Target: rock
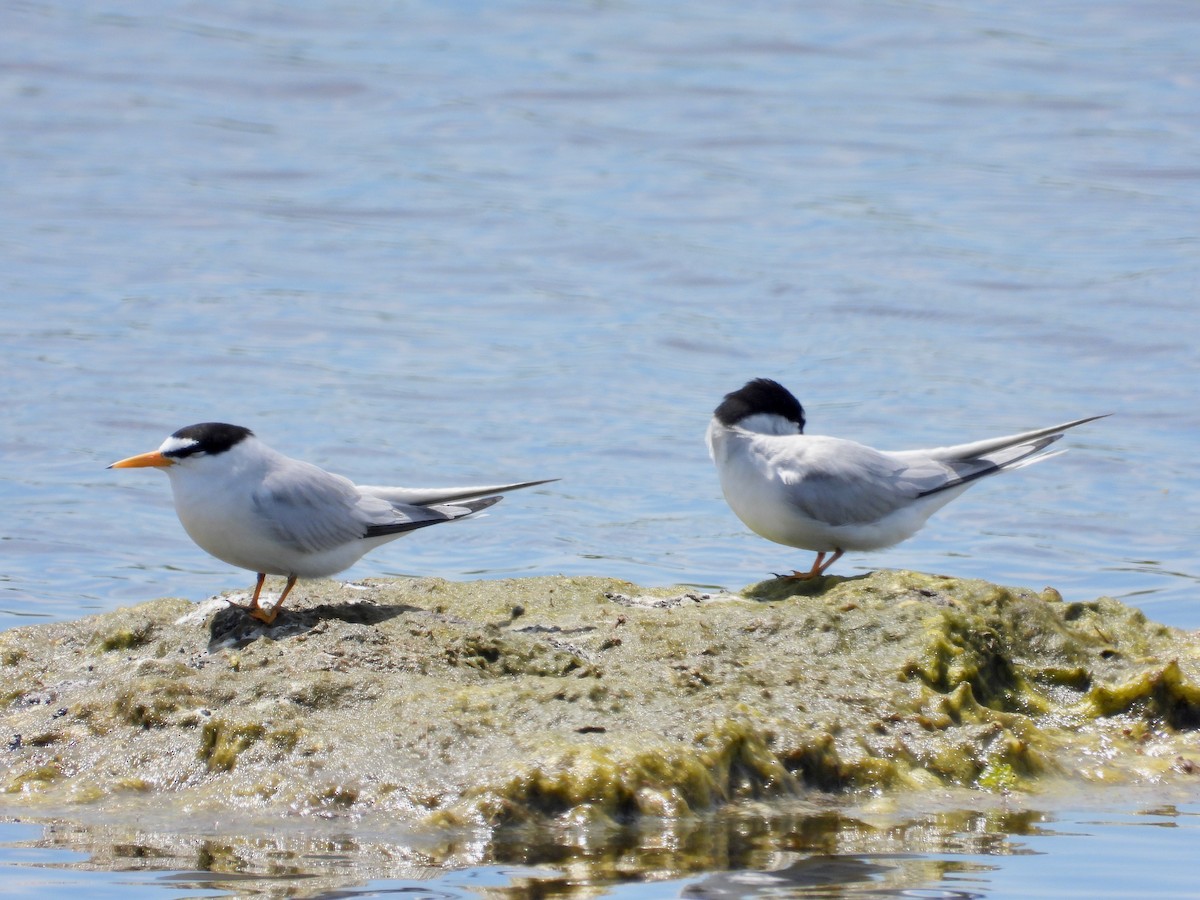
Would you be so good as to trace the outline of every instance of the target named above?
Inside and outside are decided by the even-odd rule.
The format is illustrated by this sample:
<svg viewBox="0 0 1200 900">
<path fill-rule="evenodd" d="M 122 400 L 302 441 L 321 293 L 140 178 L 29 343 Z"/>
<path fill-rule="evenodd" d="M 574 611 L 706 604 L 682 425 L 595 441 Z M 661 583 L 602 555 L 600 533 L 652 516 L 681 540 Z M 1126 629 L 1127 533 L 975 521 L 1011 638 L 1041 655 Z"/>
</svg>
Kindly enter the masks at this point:
<svg viewBox="0 0 1200 900">
<path fill-rule="evenodd" d="M 731 803 L 960 787 L 983 792 L 1038 791 L 1053 783 L 1194 783 L 1200 768 L 1200 638 L 1153 622 L 1114 599 L 1066 603 L 1052 590 L 1034 592 L 908 572 L 878 572 L 866 577 L 764 582 L 736 594 L 646 589 L 610 579 L 564 577 L 454 583 L 433 579 L 305 584 L 270 628 L 219 597 L 200 605 L 165 599 L 72 622 L 18 628 L 0 635 L 5 750 L 0 753 L 4 807 L 29 811 L 82 803 L 118 819 L 151 809 L 334 816 L 376 813 L 419 828 L 557 821 L 569 825 L 603 824 L 643 816 L 673 819 Z"/>
</svg>

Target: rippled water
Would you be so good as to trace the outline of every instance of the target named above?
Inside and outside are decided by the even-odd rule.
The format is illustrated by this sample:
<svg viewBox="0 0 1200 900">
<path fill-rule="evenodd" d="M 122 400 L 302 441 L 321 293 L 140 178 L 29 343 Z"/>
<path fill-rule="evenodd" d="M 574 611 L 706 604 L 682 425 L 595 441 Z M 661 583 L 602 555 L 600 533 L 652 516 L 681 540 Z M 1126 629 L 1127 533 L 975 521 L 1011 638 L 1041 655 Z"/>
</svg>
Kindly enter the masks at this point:
<svg viewBox="0 0 1200 900">
<path fill-rule="evenodd" d="M 736 587 L 809 559 L 750 535 L 724 506 L 702 442 L 708 416 L 722 395 L 752 376 L 778 377 L 805 401 L 811 429 L 895 449 L 985 437 L 1109 411 L 1115 416 L 1071 434 L 1067 457 L 982 485 L 937 515 L 918 538 L 880 554 L 847 556 L 839 571 L 908 567 L 1058 590 L 1070 598 L 1120 595 L 1171 625 L 1199 627 L 1196 474 L 1200 256 L 1199 13 L 1192 3 L 808 3 L 234 2 L 74 4 L 30 1 L 0 3 L 0 296 L 6 426 L 0 438 L 0 626 L 76 616 L 167 594 L 199 599 L 250 579 L 192 547 L 175 520 L 165 480 L 153 473 L 104 471 L 110 461 L 152 448 L 178 426 L 215 418 L 248 425 L 274 446 L 362 481 L 435 484 L 561 476 L 549 490 L 512 495 L 486 519 L 414 536 L 366 558 L 345 577 L 414 573 L 460 578 L 565 572 Z"/>
<path fill-rule="evenodd" d="M 473 853 L 470 842 L 440 848 L 455 854 L 460 867 L 421 866 L 428 848 L 383 832 L 329 831 L 304 839 L 286 828 L 237 842 L 190 827 L 174 837 L 151 829 L 56 824 L 44 831 L 21 824 L 0 824 L 0 891 L 6 896 L 46 897 L 84 891 L 90 896 L 136 897 L 273 896 L 316 898 L 361 898 L 398 895 L 429 900 L 609 896 L 615 900 L 773 898 L 919 898 L 953 900 L 1056 898 L 1191 900 L 1195 897 L 1194 851 L 1200 807 L 1161 806 L 1099 813 L 1077 808 L 1048 813 L 1035 807 L 973 811 L 948 809 L 905 817 L 880 811 L 845 815 L 829 811 L 804 817 L 744 818 L 703 828 L 649 828 L 640 841 L 589 844 L 560 834 L 557 848 L 525 835 L 492 851 L 500 860 L 466 866 Z"/>
</svg>

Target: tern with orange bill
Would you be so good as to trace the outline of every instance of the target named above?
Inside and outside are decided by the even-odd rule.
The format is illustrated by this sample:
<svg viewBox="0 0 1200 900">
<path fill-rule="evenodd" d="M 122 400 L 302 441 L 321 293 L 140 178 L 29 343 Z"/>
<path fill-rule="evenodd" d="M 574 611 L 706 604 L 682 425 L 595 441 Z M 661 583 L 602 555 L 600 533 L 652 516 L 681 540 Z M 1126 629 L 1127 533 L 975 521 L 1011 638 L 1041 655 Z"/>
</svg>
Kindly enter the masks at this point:
<svg viewBox="0 0 1200 900">
<path fill-rule="evenodd" d="M 502 493 L 547 483 L 556 479 L 496 485 L 422 489 L 359 485 L 308 463 L 292 459 L 266 446 L 249 428 L 222 423 L 202 423 L 181 428 L 165 440 L 157 450 L 118 461 L 108 468 L 154 467 L 163 470 L 170 480 L 177 517 L 192 540 L 209 554 L 227 563 L 258 573 L 248 614 L 266 623 L 272 624 L 298 578 L 324 578 L 346 569 L 371 550 L 421 528 L 472 516 L 500 501 Z M 266 575 L 286 576 L 287 582 L 277 602 L 268 609 L 259 604 Z"/>
</svg>

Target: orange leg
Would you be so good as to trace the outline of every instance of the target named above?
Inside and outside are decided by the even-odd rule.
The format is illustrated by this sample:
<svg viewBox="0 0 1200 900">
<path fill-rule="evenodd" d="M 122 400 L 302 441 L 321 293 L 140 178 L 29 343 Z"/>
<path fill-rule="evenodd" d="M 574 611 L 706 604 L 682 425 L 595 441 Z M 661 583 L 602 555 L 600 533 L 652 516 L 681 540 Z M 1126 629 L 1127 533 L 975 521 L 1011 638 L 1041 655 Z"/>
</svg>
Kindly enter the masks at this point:
<svg viewBox="0 0 1200 900">
<path fill-rule="evenodd" d="M 224 599 L 232 606 L 236 606 L 249 612 L 259 609 L 259 599 L 266 577 L 265 573 L 258 573 L 256 585 L 249 605 L 244 607 L 235 603 L 228 598 Z"/>
<path fill-rule="evenodd" d="M 259 609 L 259 598 L 265 581 L 266 573 L 257 573 L 257 579 L 256 586 L 254 590 L 250 606 L 248 608 L 252 610 Z"/>
<path fill-rule="evenodd" d="M 792 575 L 784 576 L 790 579 L 799 580 L 808 580 L 820 576 L 830 567 L 843 555 L 844 551 L 840 549 L 836 549 L 827 561 L 825 560 L 826 552 L 822 551 L 818 552 L 811 568 L 808 572 L 793 571 Z"/>
<path fill-rule="evenodd" d="M 284 589 L 275 605 L 269 610 L 264 609 L 258 605 L 258 594 L 265 576 L 260 573 L 258 586 L 256 590 L 252 607 L 248 611 L 250 616 L 267 624 L 272 624 L 278 615 L 285 600 L 297 581 L 297 575 L 289 576 Z"/>
</svg>

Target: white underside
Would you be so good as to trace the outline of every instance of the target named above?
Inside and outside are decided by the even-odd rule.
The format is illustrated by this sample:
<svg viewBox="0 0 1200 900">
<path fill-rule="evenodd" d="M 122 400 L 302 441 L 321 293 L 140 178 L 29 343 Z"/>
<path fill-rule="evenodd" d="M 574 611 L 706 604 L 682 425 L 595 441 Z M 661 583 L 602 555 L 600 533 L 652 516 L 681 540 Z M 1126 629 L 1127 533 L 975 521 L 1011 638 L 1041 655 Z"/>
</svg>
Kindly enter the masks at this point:
<svg viewBox="0 0 1200 900">
<path fill-rule="evenodd" d="M 358 539 L 321 551 L 303 551 L 271 537 L 272 529 L 255 507 L 248 493 L 233 483 L 234 490 L 225 489 L 216 481 L 173 477 L 172 483 L 176 512 L 189 537 L 204 551 L 228 564 L 260 573 L 305 578 L 327 577 L 349 568 L 371 549 L 405 535 L 401 533 L 371 539 Z"/>
<path fill-rule="evenodd" d="M 432 489 L 413 489 L 354 485 L 349 480 L 284 456 L 250 436 L 223 453 L 182 458 L 164 470 L 170 479 L 177 515 L 191 539 L 206 552 L 229 564 L 258 573 L 305 578 L 327 577 L 349 568 L 366 553 L 407 534 L 414 527 L 437 524 L 471 516 L 474 507 L 460 504 L 536 483 Z M 369 530 L 404 528 L 373 537 L 363 537 Z"/>
</svg>

